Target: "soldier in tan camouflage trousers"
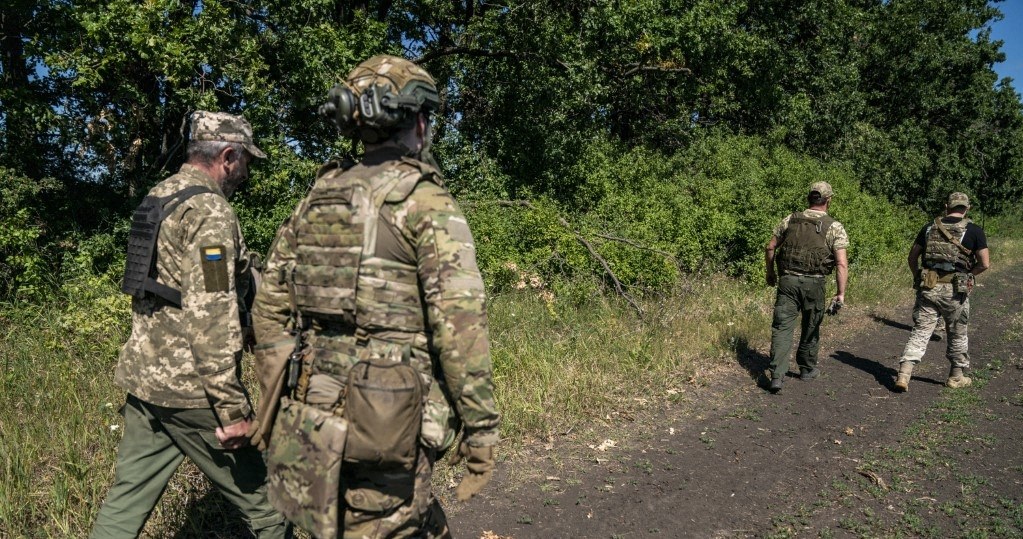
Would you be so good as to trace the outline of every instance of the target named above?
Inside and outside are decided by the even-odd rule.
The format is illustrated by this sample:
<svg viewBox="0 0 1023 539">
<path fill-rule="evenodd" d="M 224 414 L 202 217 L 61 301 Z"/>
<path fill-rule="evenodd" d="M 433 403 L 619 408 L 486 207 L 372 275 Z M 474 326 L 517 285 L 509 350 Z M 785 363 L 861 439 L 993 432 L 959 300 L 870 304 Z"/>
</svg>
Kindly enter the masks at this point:
<svg viewBox="0 0 1023 539">
<path fill-rule="evenodd" d="M 123 411 L 125 424 L 117 458 L 116 478 L 94 523 L 92 538 L 137 537 L 179 464 L 187 456 L 205 473 L 225 497 L 239 509 L 250 530 L 259 538 L 290 537 L 290 526 L 268 502 L 265 489 L 265 466 L 259 452 L 248 444 L 251 405 L 239 373 L 242 350 L 241 300 L 250 282 L 250 259 L 235 215 L 226 198 L 247 178 L 249 161 L 266 156 L 253 144 L 250 124 L 239 116 L 199 111 L 193 115 L 187 161 L 178 173 L 154 186 L 150 197 L 171 197 L 188 189 L 189 197 L 169 203 L 161 199 L 165 213 L 155 240 L 156 258 L 144 260 L 142 270 L 156 292 L 141 291 L 132 301 L 132 334 L 121 351 L 114 380 L 129 393 Z"/>
<path fill-rule="evenodd" d="M 279 232 L 267 262 L 266 277 L 253 306 L 257 339 L 257 367 L 265 392 L 253 431 L 255 442 L 270 445 L 269 458 L 299 459 L 305 449 L 274 456 L 278 437 L 292 434 L 271 429 L 277 406 L 268 396 L 290 394 L 282 385 L 284 359 L 293 341 L 289 334 L 299 314 L 304 321 L 309 350 L 297 390 L 289 395 L 302 402 L 340 415 L 346 404 L 343 386 L 354 363 L 381 355 L 409 361 L 426 381 L 428 397 L 418 441 L 418 460 L 411 471 L 386 469 L 371 463 L 342 463 L 337 524 L 345 538 L 449 536 L 443 512 L 430 490 L 434 460 L 453 444 L 460 424 L 465 434 L 454 459 L 466 461 L 467 472 L 455 494 L 464 501 L 481 490 L 492 474 L 500 418 L 494 400 L 483 282 L 476 263 L 475 247 L 467 222 L 429 156 L 430 130 L 428 113 L 440 104 L 432 76 L 411 62 L 391 56 L 376 56 L 355 67 L 344 86 L 336 86 L 325 110 L 346 135 L 363 140 L 366 154 L 356 166 L 333 161 L 321 168 L 311 192 Z M 276 497 L 271 473 L 271 500 Z"/>
<path fill-rule="evenodd" d="M 969 196 L 957 192 L 950 195 L 946 204 L 946 215 L 921 228 L 909 254 L 908 261 L 918 292 L 913 315 L 914 327 L 901 358 L 899 370 L 894 386 L 896 391 L 907 391 L 915 365 L 922 359 L 935 326 L 942 323 L 947 331 L 946 356 L 950 363 L 950 370 L 946 385 L 955 388 L 968 386 L 972 381 L 964 371 L 969 367 L 968 340 L 968 326 L 970 314 L 969 296 L 975 277 L 990 268 L 990 257 L 984 230 L 965 216 L 969 206 Z"/>
</svg>

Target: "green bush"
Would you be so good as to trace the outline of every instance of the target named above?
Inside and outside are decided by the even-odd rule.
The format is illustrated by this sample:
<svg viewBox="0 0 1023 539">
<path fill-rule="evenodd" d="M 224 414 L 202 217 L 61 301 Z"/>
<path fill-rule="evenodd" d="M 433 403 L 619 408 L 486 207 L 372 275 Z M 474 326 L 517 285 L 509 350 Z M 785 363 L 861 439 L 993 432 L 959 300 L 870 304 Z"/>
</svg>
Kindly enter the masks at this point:
<svg viewBox="0 0 1023 539">
<path fill-rule="evenodd" d="M 726 136 L 705 139 L 672 156 L 644 148 L 627 148 L 602 138 L 583 148 L 567 182 L 581 186 L 571 201 L 543 199 L 527 203 L 469 202 L 466 208 L 477 240 L 480 264 L 490 286 L 497 291 L 520 287 L 521 273 L 536 273 L 543 283 L 577 282 L 580 276 L 607 278 L 606 270 L 583 242 L 587 242 L 625 285 L 647 291 L 669 288 L 689 272 L 720 272 L 756 281 L 764 276 L 763 249 L 774 227 L 786 214 L 805 208 L 808 185 L 821 180 L 830 181 L 836 192 L 830 213 L 844 224 L 850 236 L 849 263 L 857 269 L 903 256 L 922 216 L 862 191 L 849 165 L 825 163 L 757 138 Z"/>
<path fill-rule="evenodd" d="M 0 167 L 0 300 L 16 295 L 24 299 L 37 299 L 42 296 L 53 265 L 49 262 L 44 239 L 46 232 L 44 216 L 38 215 L 41 196 L 50 190 L 57 189 L 57 184 L 51 180 L 35 181 L 8 168 Z"/>
</svg>

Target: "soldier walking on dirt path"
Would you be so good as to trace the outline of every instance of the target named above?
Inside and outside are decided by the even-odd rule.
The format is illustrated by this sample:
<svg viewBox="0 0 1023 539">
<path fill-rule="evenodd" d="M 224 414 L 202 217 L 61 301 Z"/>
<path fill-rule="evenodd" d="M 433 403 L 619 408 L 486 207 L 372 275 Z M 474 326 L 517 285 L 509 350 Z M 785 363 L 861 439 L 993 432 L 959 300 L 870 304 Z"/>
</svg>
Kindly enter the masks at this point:
<svg viewBox="0 0 1023 539">
<path fill-rule="evenodd" d="M 267 446 L 270 501 L 295 523 L 318 537 L 450 537 L 444 513 L 430 489 L 435 460 L 454 445 L 459 429 L 464 433 L 452 462 L 465 461 L 467 472 L 455 492 L 460 501 L 477 494 L 492 477 L 500 418 L 494 400 L 484 287 L 469 226 L 430 156 L 430 115 L 441 105 L 435 81 L 424 69 L 402 58 L 380 54 L 360 63 L 343 83 L 334 87 L 321 111 L 347 136 L 362 141 L 366 151 L 360 162 L 334 161 L 322 166 L 310 192 L 279 231 L 268 258 L 265 279 L 255 300 L 254 317 L 257 335 L 256 366 L 264 392 L 252 434 L 255 443 Z"/>
<path fill-rule="evenodd" d="M 252 411 L 248 395 L 239 377 L 246 319 L 244 299 L 255 280 L 256 258 L 247 251 L 237 219 L 227 199 L 248 176 L 249 162 L 266 155 L 254 144 L 250 124 L 241 116 L 200 111 L 192 115 L 186 162 L 178 173 L 155 185 L 136 210 L 130 235 L 123 291 L 132 295 L 132 333 L 121 351 L 114 381 L 128 392 L 123 411 L 124 429 L 117 456 L 116 476 L 97 517 L 90 536 L 97 539 L 137 537 L 180 463 L 187 455 L 239 511 L 252 533 L 259 538 L 282 538 L 290 536 L 290 526 L 266 499 L 264 460 L 247 436 Z"/>
<path fill-rule="evenodd" d="M 772 324 L 770 392 L 776 393 L 781 390 L 787 372 L 796 318 L 801 315 L 801 332 L 796 358 L 802 380 L 814 380 L 820 373 L 817 363 L 819 347 L 819 330 L 825 311 L 826 277 L 837 268 L 837 292 L 828 311 L 835 312 L 843 305 L 848 273 L 846 250 L 849 244 L 848 236 L 842 224 L 826 214 L 834 193 L 831 185 L 824 181 L 813 183 L 807 196 L 808 208 L 785 217 L 775 229 L 765 249 L 767 284 L 778 287 Z"/>
<path fill-rule="evenodd" d="M 913 316 L 914 328 L 902 355 L 895 385 L 896 391 L 907 391 L 914 367 L 924 355 L 930 337 L 940 320 L 946 328 L 946 356 L 951 365 L 946 385 L 955 388 L 968 386 L 973 381 L 964 373 L 969 366 L 968 341 L 967 331 L 970 314 L 969 296 L 973 289 L 975 277 L 990 268 L 990 257 L 984 230 L 965 216 L 970 207 L 968 195 L 957 192 L 949 195 L 945 208 L 945 215 L 924 226 L 918 234 L 908 256 L 908 264 L 914 278 L 917 298 Z M 924 263 L 920 269 L 921 255 Z"/>
</svg>

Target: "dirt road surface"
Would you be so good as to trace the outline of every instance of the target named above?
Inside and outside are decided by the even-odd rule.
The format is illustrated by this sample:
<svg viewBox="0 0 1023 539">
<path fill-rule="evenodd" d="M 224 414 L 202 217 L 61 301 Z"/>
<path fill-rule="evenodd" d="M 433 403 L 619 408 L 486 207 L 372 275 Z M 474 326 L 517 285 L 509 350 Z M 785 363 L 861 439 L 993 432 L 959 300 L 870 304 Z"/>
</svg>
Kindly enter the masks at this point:
<svg viewBox="0 0 1023 539">
<path fill-rule="evenodd" d="M 980 536 L 1019 536 L 1023 493 L 1023 422 L 1021 418 L 1021 342 L 1018 335 L 1022 271 L 1012 270 L 983 278 L 971 301 L 970 352 L 975 371 L 986 380 L 973 390 L 978 396 L 971 409 L 982 412 L 956 444 L 934 442 L 942 469 L 955 468 L 955 475 L 912 472 L 926 466 L 910 425 L 943 424 L 940 415 L 928 411 L 954 391 L 943 386 L 949 366 L 944 356 L 945 342 L 933 340 L 905 395 L 892 392 L 897 361 L 910 333 L 911 303 L 889 312 L 859 312 L 860 323 L 828 320 L 821 351 L 822 377 L 807 383 L 790 374 L 781 393 L 773 395 L 763 389 L 767 350 L 740 349 L 731 365 L 688 406 L 664 406 L 636 421 L 608 429 L 606 438 L 615 442 L 598 449 L 602 433 L 566 436 L 545 447 L 530 448 L 503 463 L 483 495 L 464 504 L 446 503 L 454 537 L 544 537 L 628 538 L 649 537 L 845 537 L 902 535 L 961 536 L 966 524 L 956 516 L 969 493 L 962 477 L 981 482 L 988 498 L 999 500 L 1005 511 L 1018 513 L 1008 526 Z M 871 471 L 885 455 L 891 456 L 892 476 Z M 858 328 L 854 334 L 843 335 L 845 326 Z"/>
</svg>

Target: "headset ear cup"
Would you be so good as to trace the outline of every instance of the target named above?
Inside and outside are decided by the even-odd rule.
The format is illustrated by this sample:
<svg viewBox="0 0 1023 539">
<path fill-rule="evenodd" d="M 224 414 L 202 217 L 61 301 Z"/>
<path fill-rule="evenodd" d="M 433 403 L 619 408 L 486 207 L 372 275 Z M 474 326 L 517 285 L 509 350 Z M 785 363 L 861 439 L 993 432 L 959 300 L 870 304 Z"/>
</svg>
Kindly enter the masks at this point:
<svg viewBox="0 0 1023 539">
<path fill-rule="evenodd" d="M 354 110 L 355 112 L 355 97 L 351 89 L 344 85 L 339 84 L 332 87 L 328 94 L 327 102 L 319 107 L 319 113 L 335 124 L 346 136 L 350 134 L 355 127 Z"/>
</svg>

